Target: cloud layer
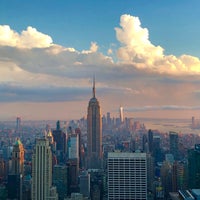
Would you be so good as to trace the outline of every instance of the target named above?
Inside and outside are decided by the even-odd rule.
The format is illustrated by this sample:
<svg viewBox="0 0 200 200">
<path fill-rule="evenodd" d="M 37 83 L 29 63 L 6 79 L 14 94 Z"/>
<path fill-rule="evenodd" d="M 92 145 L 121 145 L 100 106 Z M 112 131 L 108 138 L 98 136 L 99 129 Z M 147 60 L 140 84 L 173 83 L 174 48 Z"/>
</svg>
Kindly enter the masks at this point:
<svg viewBox="0 0 200 200">
<path fill-rule="evenodd" d="M 149 32 L 147 28 L 143 28 L 138 17 L 127 15 L 122 15 L 120 19 L 120 26 L 115 28 L 116 36 L 120 46 L 117 50 L 115 49 L 118 44 L 110 44 L 106 55 L 100 51 L 100 45 L 93 40 L 87 49 L 79 51 L 72 47 L 65 47 L 54 43 L 51 37 L 30 26 L 25 30 L 20 33 L 13 30 L 7 25 L 0 26 L 0 102 L 59 102 L 63 101 L 74 102 L 87 102 L 91 96 L 92 78 L 95 73 L 97 80 L 97 93 L 106 111 L 116 109 L 120 104 L 125 106 L 128 111 L 167 110 L 199 110 L 200 90 L 200 62 L 199 58 L 188 55 L 182 55 L 178 57 L 174 55 L 164 55 L 164 47 L 153 45 L 149 38 Z"/>
</svg>

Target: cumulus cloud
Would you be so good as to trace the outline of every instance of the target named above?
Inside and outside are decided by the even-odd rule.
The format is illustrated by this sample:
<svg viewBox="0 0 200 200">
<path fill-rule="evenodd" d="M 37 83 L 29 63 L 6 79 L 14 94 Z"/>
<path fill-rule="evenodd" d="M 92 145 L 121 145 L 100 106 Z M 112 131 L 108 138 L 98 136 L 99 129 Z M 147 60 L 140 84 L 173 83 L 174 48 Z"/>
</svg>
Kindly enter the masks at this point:
<svg viewBox="0 0 200 200">
<path fill-rule="evenodd" d="M 91 42 L 91 45 L 89 50 L 83 50 L 82 53 L 85 54 L 93 53 L 97 52 L 98 48 L 98 46 L 96 42 Z"/>
<path fill-rule="evenodd" d="M 27 27 L 27 30 L 22 31 L 21 34 L 19 34 L 15 31 L 11 29 L 8 25 L 1 25 L 0 28 L 0 46 L 10 46 L 20 48 L 42 48 L 51 46 L 53 41 L 51 37 L 36 30 L 38 29 L 32 27 L 31 26 Z"/>
<path fill-rule="evenodd" d="M 120 27 L 115 28 L 116 32 L 116 36 L 118 40 L 121 44 L 121 46 L 118 50 L 117 54 L 119 59 L 123 62 L 131 64 L 140 69 L 149 69 L 157 72 L 175 74 L 185 74 L 183 73 L 193 74 L 200 73 L 200 59 L 189 55 L 183 55 L 179 57 L 172 55 L 165 55 L 163 47 L 153 45 L 149 39 L 149 33 L 147 28 L 143 28 L 140 21 L 138 17 L 131 16 L 126 14 L 121 16 L 120 23 Z"/>
</svg>

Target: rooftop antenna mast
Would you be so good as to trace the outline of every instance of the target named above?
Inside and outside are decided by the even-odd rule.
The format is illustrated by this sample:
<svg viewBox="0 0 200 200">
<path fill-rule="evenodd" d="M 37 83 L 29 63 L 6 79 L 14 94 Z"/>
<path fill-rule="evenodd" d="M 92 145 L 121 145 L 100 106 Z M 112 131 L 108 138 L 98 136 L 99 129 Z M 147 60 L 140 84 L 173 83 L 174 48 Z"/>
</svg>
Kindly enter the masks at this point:
<svg viewBox="0 0 200 200">
<path fill-rule="evenodd" d="M 93 75 L 93 98 L 95 98 L 95 91 L 96 93 L 95 88 L 95 75 Z"/>
</svg>

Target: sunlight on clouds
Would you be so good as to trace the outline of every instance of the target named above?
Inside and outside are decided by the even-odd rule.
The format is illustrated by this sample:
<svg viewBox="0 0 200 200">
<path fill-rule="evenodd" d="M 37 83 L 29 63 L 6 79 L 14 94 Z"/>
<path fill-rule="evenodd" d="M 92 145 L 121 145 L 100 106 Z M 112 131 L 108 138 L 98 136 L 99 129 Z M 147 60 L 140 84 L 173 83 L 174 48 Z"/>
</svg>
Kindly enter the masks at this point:
<svg viewBox="0 0 200 200">
<path fill-rule="evenodd" d="M 11 28 L 7 25 L 0 25 L 0 46 L 10 46 L 20 48 L 42 48 L 51 46 L 53 41 L 51 37 L 47 35 L 37 31 L 37 29 L 30 27 L 32 26 L 27 27 L 27 30 L 22 31 L 20 35 L 16 32 L 10 29 Z"/>
<path fill-rule="evenodd" d="M 1 26 L 0 24 L 0 45 L 11 46 L 15 46 L 15 45 L 17 42 L 17 38 L 19 38 L 19 37 L 18 33 L 17 33 L 10 29 L 11 28 L 7 25 Z"/>
<path fill-rule="evenodd" d="M 0 61 L 0 88 L 2 84 L 3 85 L 15 85 L 26 87 L 31 87 L 29 88 L 36 87 L 40 88 L 43 87 L 79 87 L 80 85 L 84 86 L 88 86 L 88 80 L 84 78 L 79 78 L 79 79 L 78 83 L 77 80 L 69 77 L 64 77 L 60 78 L 60 76 L 51 75 L 39 73 L 35 74 L 22 69 L 14 63 L 11 61 Z"/>
<path fill-rule="evenodd" d="M 91 42 L 90 50 L 83 50 L 82 53 L 84 54 L 88 54 L 97 52 L 98 48 L 98 46 L 96 42 Z"/>
<path fill-rule="evenodd" d="M 133 64 L 136 68 L 150 69 L 157 72 L 163 73 L 182 74 L 187 73 L 191 74 L 200 73 L 200 61 L 198 58 L 188 55 L 183 55 L 178 57 L 171 55 L 164 55 L 164 50 L 162 47 L 153 45 L 149 39 L 149 34 L 148 29 L 141 27 L 141 23 L 138 17 L 127 15 L 122 15 L 120 20 L 120 24 L 121 28 L 115 28 L 116 32 L 116 36 L 118 40 L 121 44 L 121 46 L 118 50 L 117 54 L 119 59 L 124 63 Z"/>
<path fill-rule="evenodd" d="M 97 52 L 98 48 L 98 46 L 96 42 L 91 42 L 91 44 L 90 51 L 93 52 Z"/>
<path fill-rule="evenodd" d="M 113 54 L 113 53 L 112 49 L 108 49 L 107 54 L 109 55 Z"/>
<path fill-rule="evenodd" d="M 118 53 L 119 58 L 125 61 L 136 63 L 141 63 L 145 65 L 149 63 L 153 63 L 154 60 L 162 58 L 163 54 L 163 49 L 159 46 L 153 46 L 149 40 L 149 36 L 148 31 L 146 28 L 141 28 L 141 24 L 139 18 L 137 17 L 133 17 L 129 15 L 122 15 L 120 24 L 122 28 L 115 28 L 116 32 L 117 39 L 121 42 L 122 46 L 123 47 L 119 48 Z"/>
</svg>

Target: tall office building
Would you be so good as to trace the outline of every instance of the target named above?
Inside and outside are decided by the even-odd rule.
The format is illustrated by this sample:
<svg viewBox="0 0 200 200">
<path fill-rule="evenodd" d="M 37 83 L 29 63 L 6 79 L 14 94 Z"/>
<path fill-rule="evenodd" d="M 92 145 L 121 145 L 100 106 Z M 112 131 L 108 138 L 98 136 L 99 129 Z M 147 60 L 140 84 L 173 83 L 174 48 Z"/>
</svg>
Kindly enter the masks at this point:
<svg viewBox="0 0 200 200">
<path fill-rule="evenodd" d="M 88 139 L 87 148 L 88 164 L 88 168 L 101 168 L 102 156 L 102 123 L 100 107 L 99 101 L 97 99 L 95 95 L 95 78 L 93 81 L 93 97 L 90 99 L 88 107 L 87 120 L 87 141 Z"/>
<path fill-rule="evenodd" d="M 173 154 L 175 160 L 178 160 L 179 149 L 178 148 L 178 134 L 175 132 L 170 132 L 169 134 L 169 138 L 170 142 L 169 140 L 170 144 L 170 153 Z"/>
<path fill-rule="evenodd" d="M 114 200 L 118 199 L 123 200 L 146 200 L 147 198 L 147 158 L 146 153 L 142 153 L 138 152 L 134 153 L 116 152 L 109 152 L 108 155 L 108 162 L 107 166 L 108 174 L 108 200 Z"/>
<path fill-rule="evenodd" d="M 54 141 L 56 144 L 56 153 L 57 159 L 59 164 L 65 162 L 66 154 L 66 136 L 65 132 L 61 129 L 60 125 L 60 121 L 57 121 L 56 128 L 57 129 L 52 131 L 54 132 L 52 132 Z"/>
<path fill-rule="evenodd" d="M 23 145 L 20 140 L 21 139 L 17 139 L 13 146 L 12 157 L 12 172 L 10 173 L 15 174 L 22 174 L 23 176 L 24 172 L 24 149 Z"/>
<path fill-rule="evenodd" d="M 42 139 L 36 139 L 36 144 L 32 158 L 32 192 L 31 197 L 32 195 L 32 200 L 49 200 L 47 199 L 57 200 L 58 198 L 57 191 L 56 193 L 56 188 L 52 187 L 52 154 L 48 139 L 44 138 L 40 138 Z"/>
</svg>

